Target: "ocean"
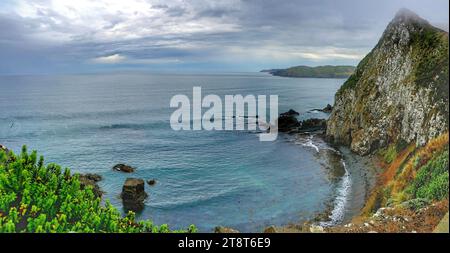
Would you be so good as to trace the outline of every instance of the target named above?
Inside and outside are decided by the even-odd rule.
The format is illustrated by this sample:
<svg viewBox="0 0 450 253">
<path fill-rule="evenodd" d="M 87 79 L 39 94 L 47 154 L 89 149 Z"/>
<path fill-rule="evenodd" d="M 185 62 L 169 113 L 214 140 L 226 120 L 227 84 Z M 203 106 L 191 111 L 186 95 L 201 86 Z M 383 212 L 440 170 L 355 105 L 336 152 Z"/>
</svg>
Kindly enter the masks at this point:
<svg viewBox="0 0 450 253">
<path fill-rule="evenodd" d="M 153 186 L 146 185 L 147 198 L 144 209 L 137 214 L 138 219 L 152 219 L 156 225 L 166 223 L 173 229 L 182 228 L 194 223 L 202 232 L 210 232 L 218 225 L 230 227 L 246 232 L 259 232 L 267 225 L 284 225 L 309 220 L 331 208 L 334 222 L 340 222 L 346 217 L 349 194 L 352 183 L 344 161 L 329 154 L 334 149 L 316 136 L 295 136 L 281 133 L 275 142 L 260 142 L 256 131 L 175 131 L 171 129 L 169 121 L 171 113 L 176 109 L 168 107 L 171 97 L 183 93 L 191 98 L 193 86 L 202 86 L 202 94 L 231 95 L 279 95 L 279 113 L 292 109 L 298 111 L 301 119 L 312 117 L 327 118 L 326 114 L 311 110 L 333 104 L 335 93 L 345 79 L 317 79 L 276 77 L 263 73 L 191 74 L 110 73 L 103 74 L 20 76 L 0 76 L 0 142 L 18 153 L 23 145 L 44 155 L 47 163 L 54 162 L 80 173 L 97 173 L 103 177 L 100 186 L 105 193 L 103 197 L 123 212 L 120 194 L 123 183 L 128 176 L 145 179 L 156 179 L 157 183 Z M 112 167 L 118 163 L 124 163 L 137 168 L 133 175 L 114 171 Z M 336 164 L 343 165 L 335 170 Z"/>
</svg>

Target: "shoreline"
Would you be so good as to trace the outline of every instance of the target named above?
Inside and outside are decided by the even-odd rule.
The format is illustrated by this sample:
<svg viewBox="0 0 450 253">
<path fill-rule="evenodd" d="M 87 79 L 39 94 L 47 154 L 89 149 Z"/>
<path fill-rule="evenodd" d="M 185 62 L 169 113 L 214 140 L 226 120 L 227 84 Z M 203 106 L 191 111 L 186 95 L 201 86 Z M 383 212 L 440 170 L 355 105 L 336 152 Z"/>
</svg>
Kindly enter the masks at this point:
<svg viewBox="0 0 450 253">
<path fill-rule="evenodd" d="M 376 166 L 374 157 L 364 157 L 351 152 L 349 148 L 342 146 L 336 146 L 326 141 L 322 134 L 311 135 L 299 134 L 296 138 L 300 136 L 310 141 L 301 145 L 315 149 L 318 156 L 327 161 L 329 166 L 330 180 L 338 180 L 338 186 L 334 195 L 326 204 L 327 208 L 322 212 L 317 213 L 315 217 L 305 222 L 295 222 L 290 224 L 279 226 L 269 226 L 265 228 L 263 232 L 268 233 L 287 233 L 320 232 L 325 228 L 331 228 L 345 224 L 350 222 L 361 214 L 361 211 L 375 186 L 380 172 L 378 167 Z M 316 142 L 313 142 L 314 137 Z"/>
</svg>

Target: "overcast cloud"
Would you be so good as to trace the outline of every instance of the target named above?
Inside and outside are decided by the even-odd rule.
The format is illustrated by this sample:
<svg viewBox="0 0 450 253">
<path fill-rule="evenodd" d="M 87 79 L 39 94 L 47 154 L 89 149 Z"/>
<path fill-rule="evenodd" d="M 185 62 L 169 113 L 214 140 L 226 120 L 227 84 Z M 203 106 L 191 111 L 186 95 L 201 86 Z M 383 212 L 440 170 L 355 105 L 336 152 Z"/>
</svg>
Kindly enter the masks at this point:
<svg viewBox="0 0 450 253">
<path fill-rule="evenodd" d="M 1 0 L 0 5 L 0 74 L 91 72 L 107 70 L 192 71 L 255 71 L 265 68 L 287 67 L 292 65 L 355 64 L 375 45 L 383 30 L 399 8 L 407 7 L 435 25 L 448 30 L 448 0 L 374 0 L 300 0 L 296 1 L 254 0 L 195 0 L 191 1 L 175 0 L 168 1 L 148 0 L 76 0 Z"/>
</svg>

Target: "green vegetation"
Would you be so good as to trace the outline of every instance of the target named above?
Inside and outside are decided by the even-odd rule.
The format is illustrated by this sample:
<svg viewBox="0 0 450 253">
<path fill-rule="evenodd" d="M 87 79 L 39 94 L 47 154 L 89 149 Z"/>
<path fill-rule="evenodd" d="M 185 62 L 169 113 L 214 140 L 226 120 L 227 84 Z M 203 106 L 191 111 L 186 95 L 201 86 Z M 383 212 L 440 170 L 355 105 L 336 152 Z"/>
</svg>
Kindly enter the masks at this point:
<svg viewBox="0 0 450 253">
<path fill-rule="evenodd" d="M 430 200 L 441 200 L 448 197 L 449 191 L 449 173 L 448 169 L 449 163 L 448 159 L 449 155 L 448 148 L 443 152 L 437 156 L 432 159 L 419 170 L 413 182 L 407 191 L 411 193 L 413 197 L 429 199 Z"/>
<path fill-rule="evenodd" d="M 355 68 L 354 66 L 335 66 L 327 65 L 325 66 L 310 67 L 308 66 L 298 66 L 285 69 L 281 69 L 268 71 L 267 70 L 264 72 L 268 72 L 276 76 L 292 77 L 319 78 L 346 78 L 350 76 L 354 72 Z"/>
<path fill-rule="evenodd" d="M 408 143 L 403 140 L 399 140 L 397 143 L 389 145 L 389 146 L 385 148 L 379 149 L 378 154 L 382 157 L 384 162 L 388 164 L 391 164 L 397 157 L 400 152 L 404 150 L 408 147 Z"/>
<path fill-rule="evenodd" d="M 434 201 L 448 200 L 449 196 L 449 134 L 447 133 L 429 141 L 425 146 L 421 147 L 410 146 L 402 150 L 398 150 L 404 146 L 404 144 L 392 145 L 379 154 L 385 161 L 392 161 L 385 167 L 379 184 L 369 198 L 363 210 L 363 214 L 367 215 L 372 213 L 382 206 L 401 204 L 408 203 L 409 206 L 416 206 L 418 208 Z"/>
<path fill-rule="evenodd" d="M 62 171 L 60 166 L 53 164 L 44 165 L 44 159 L 42 155 L 38 161 L 36 150 L 29 154 L 24 146 L 20 155 L 16 155 L 11 151 L 7 154 L 0 149 L 0 232 L 51 232 L 55 233 L 74 232 L 85 232 L 89 233 L 100 232 L 121 232 L 128 233 L 151 232 L 155 233 L 176 232 L 196 232 L 196 228 L 192 225 L 186 230 L 170 231 L 167 225 L 156 226 L 150 221 L 136 221 L 134 212 L 129 212 L 124 218 L 108 201 L 102 206 L 100 198 L 95 197 L 91 187 L 81 188 L 78 176 L 71 174 L 69 168 Z"/>
<path fill-rule="evenodd" d="M 383 156 L 384 161 L 389 164 L 392 163 L 397 156 L 397 150 L 395 146 L 396 145 L 392 145 L 385 149 L 380 152 Z"/>
<path fill-rule="evenodd" d="M 353 89 L 359 81 L 362 76 L 367 64 L 372 57 L 373 52 L 371 52 L 365 56 L 360 62 L 354 71 L 354 72 L 346 81 L 340 88 L 337 92 L 336 95 L 340 94 L 347 89 Z"/>
<path fill-rule="evenodd" d="M 422 31 L 411 34 L 411 46 L 413 49 L 413 57 L 417 66 L 415 74 L 417 84 L 423 86 L 427 87 L 434 82 L 438 86 L 447 86 L 447 94 L 448 92 L 448 62 L 449 58 L 448 43 L 448 35 L 436 28 L 425 26 Z"/>
</svg>

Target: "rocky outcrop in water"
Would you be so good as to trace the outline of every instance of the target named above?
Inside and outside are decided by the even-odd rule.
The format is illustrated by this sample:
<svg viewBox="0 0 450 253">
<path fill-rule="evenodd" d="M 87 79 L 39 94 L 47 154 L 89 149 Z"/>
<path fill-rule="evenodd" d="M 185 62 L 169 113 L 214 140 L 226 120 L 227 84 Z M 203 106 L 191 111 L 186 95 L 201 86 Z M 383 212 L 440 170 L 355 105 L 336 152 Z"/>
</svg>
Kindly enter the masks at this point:
<svg viewBox="0 0 450 253">
<path fill-rule="evenodd" d="M 296 117 L 300 114 L 292 109 L 287 112 L 280 114 L 278 121 L 278 129 L 280 132 L 299 133 L 303 133 L 317 131 L 326 131 L 326 119 L 319 119 L 315 118 L 307 119 L 303 121 L 299 121 Z"/>
<path fill-rule="evenodd" d="M 144 201 L 147 197 L 148 196 L 146 192 L 145 191 L 145 185 L 144 180 L 135 178 L 127 178 L 123 186 L 121 195 L 124 207 L 126 210 L 139 211 L 143 209 L 144 207 Z"/>
<path fill-rule="evenodd" d="M 295 130 L 300 126 L 300 124 L 295 115 L 283 113 L 284 114 L 280 114 L 280 116 L 278 119 L 278 130 L 281 132 L 287 132 Z"/>
<path fill-rule="evenodd" d="M 335 103 L 327 125 L 326 134 L 332 142 L 350 146 L 353 151 L 361 155 L 366 155 L 391 143 L 412 142 L 422 145 L 438 135 L 448 131 L 449 113 L 448 95 L 449 91 L 448 70 L 448 33 L 432 26 L 427 22 L 408 10 L 401 10 L 390 23 L 376 46 L 359 64 L 356 70 L 343 85 L 335 96 Z"/>
<path fill-rule="evenodd" d="M 327 106 L 320 111 L 327 113 L 333 112 L 332 111 L 333 107 L 329 104 L 327 104 Z"/>
<path fill-rule="evenodd" d="M 151 186 L 154 186 L 156 183 L 156 179 L 149 179 L 151 180 L 147 180 L 147 184 Z"/>
<path fill-rule="evenodd" d="M 132 167 L 125 164 L 116 164 L 113 168 L 113 170 L 119 171 L 127 173 L 131 173 L 135 171 L 136 170 Z"/>
<path fill-rule="evenodd" d="M 288 112 L 282 113 L 281 112 L 280 116 L 299 116 L 300 114 L 296 111 L 292 109 L 291 108 Z"/>
</svg>

